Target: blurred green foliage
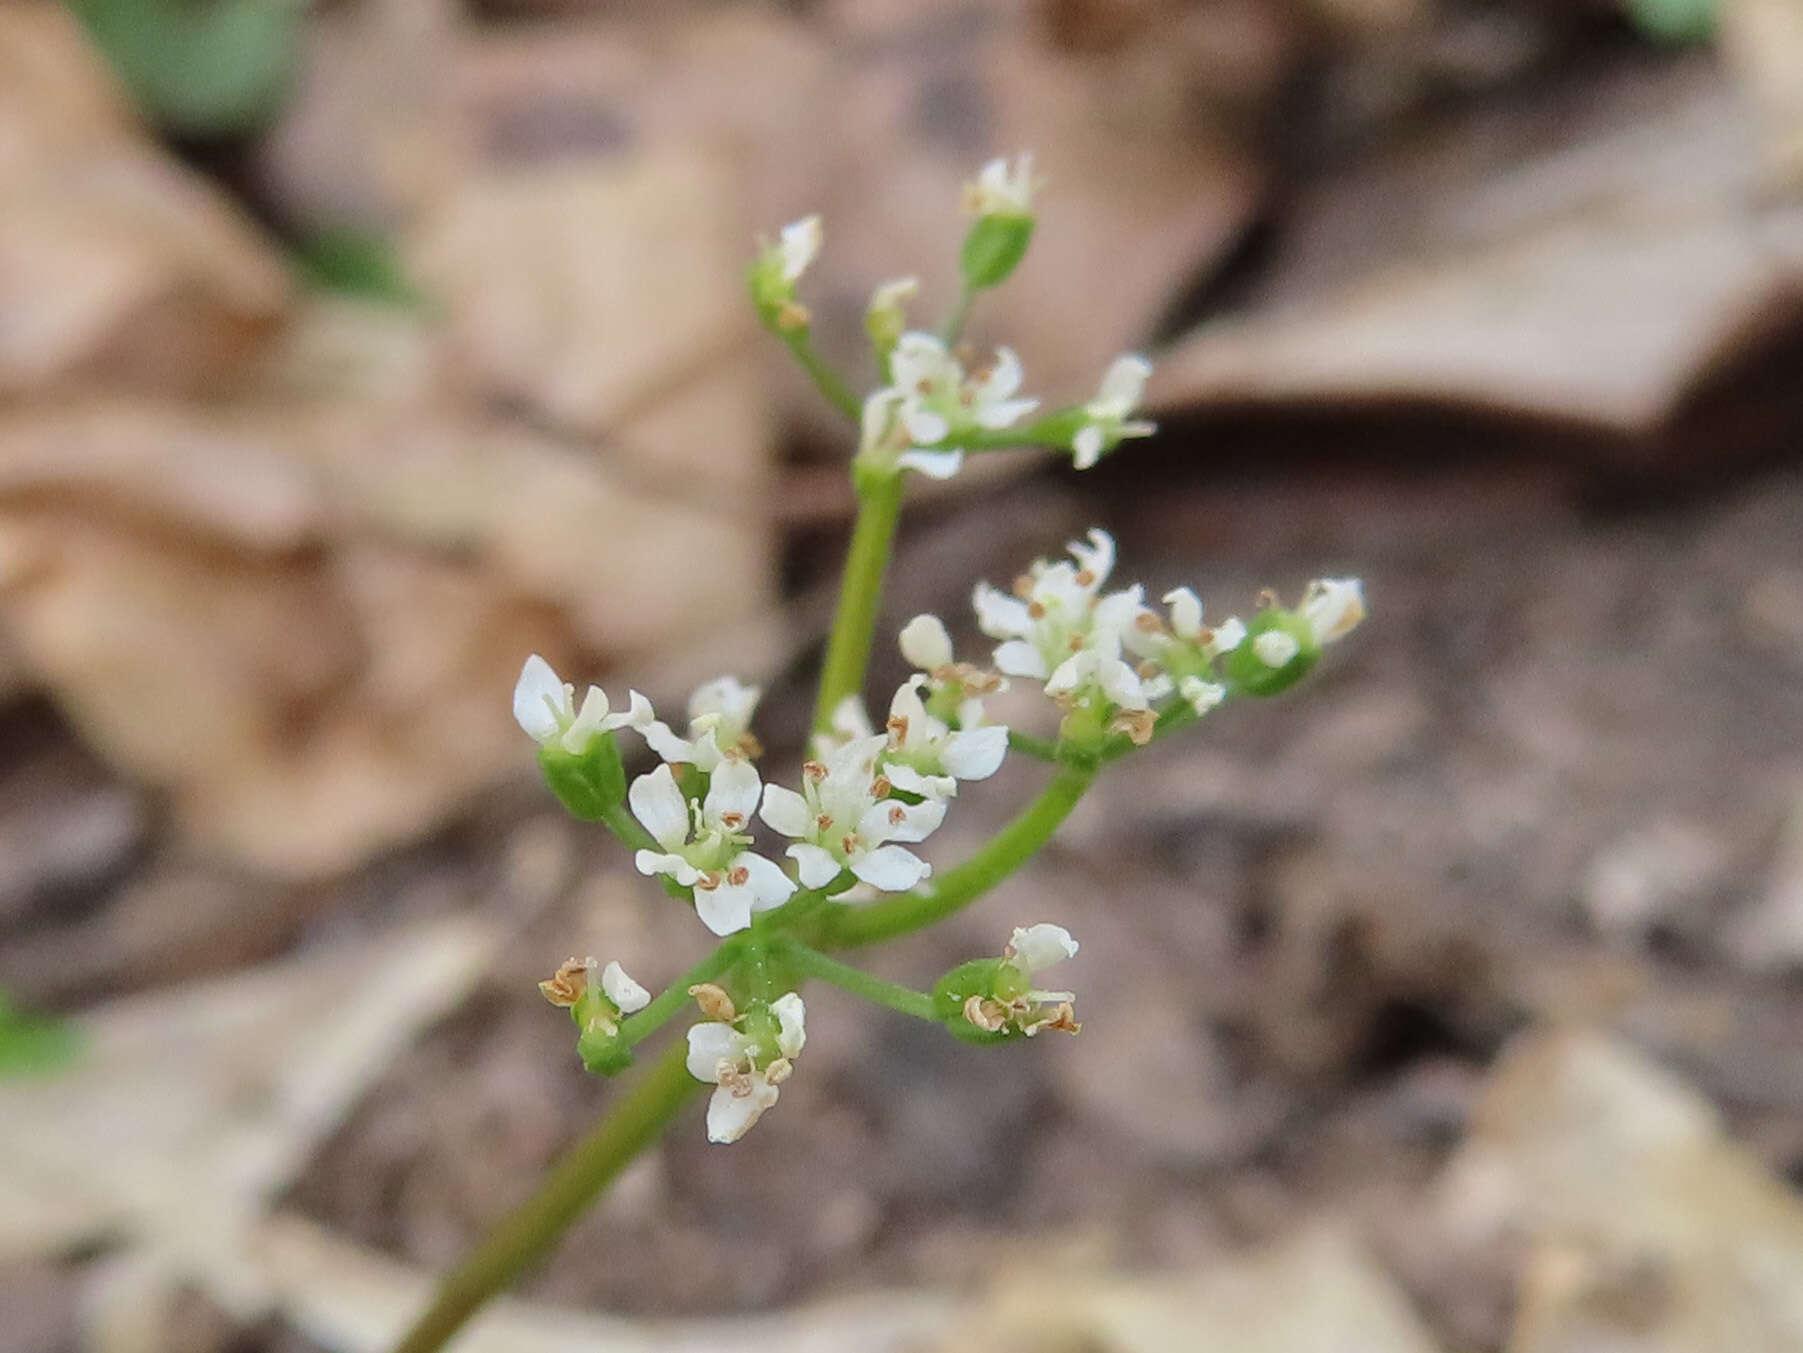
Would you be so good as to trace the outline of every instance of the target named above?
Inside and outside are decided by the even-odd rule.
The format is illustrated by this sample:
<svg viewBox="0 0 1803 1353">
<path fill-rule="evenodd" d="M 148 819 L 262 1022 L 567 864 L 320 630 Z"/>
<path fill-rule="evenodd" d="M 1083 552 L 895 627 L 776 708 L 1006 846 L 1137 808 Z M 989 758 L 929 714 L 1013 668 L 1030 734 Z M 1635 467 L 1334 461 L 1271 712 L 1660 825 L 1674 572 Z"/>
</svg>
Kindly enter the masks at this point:
<svg viewBox="0 0 1803 1353">
<path fill-rule="evenodd" d="M 1714 35 L 1720 0 L 1628 0 L 1629 15 L 1642 33 L 1659 41 L 1677 43 L 1706 41 Z"/>
<path fill-rule="evenodd" d="M 424 296 L 406 275 L 394 243 L 379 235 L 347 230 L 318 233 L 296 247 L 296 261 L 303 279 L 311 287 L 410 308 L 424 304 Z"/>
<path fill-rule="evenodd" d="M 71 0 L 71 6 L 116 70 L 138 107 L 153 124 L 176 135 L 205 138 L 248 134 L 267 122 L 281 106 L 292 79 L 303 12 L 300 0 Z"/>
<path fill-rule="evenodd" d="M 80 1042 L 75 1029 L 65 1022 L 21 1011 L 0 991 L 0 1077 L 33 1075 L 56 1071 L 70 1064 L 79 1052 Z"/>
</svg>

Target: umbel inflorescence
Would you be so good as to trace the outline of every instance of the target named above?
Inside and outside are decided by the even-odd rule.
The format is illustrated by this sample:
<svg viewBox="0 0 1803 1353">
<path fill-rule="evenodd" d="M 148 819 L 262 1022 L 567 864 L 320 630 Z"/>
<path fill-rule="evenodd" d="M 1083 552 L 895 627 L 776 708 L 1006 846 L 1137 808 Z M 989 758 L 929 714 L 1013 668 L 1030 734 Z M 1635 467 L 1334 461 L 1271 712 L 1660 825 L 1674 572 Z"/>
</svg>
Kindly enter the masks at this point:
<svg viewBox="0 0 1803 1353">
<path fill-rule="evenodd" d="M 861 400 L 812 347 L 810 313 L 797 291 L 824 238 L 818 217 L 791 224 L 755 258 L 748 281 L 759 317 L 858 428 L 852 472 L 861 505 L 806 761 L 772 774 L 752 728 L 760 691 L 728 675 L 700 687 L 674 725 L 634 691 L 620 710 L 594 685 L 581 698 L 538 655 L 526 660 L 514 695 L 515 718 L 537 742 L 547 781 L 575 816 L 607 825 L 633 852 L 634 864 L 719 940 L 709 956 L 654 998 L 615 961 L 571 960 L 540 988 L 572 1013 L 584 1064 L 602 1075 L 626 1068 L 638 1043 L 683 1010 L 700 1011 L 687 1033 L 687 1071 L 714 1089 L 706 1120 L 710 1141 L 736 1141 L 773 1105 L 806 1046 L 805 981 L 824 980 L 983 1044 L 1078 1030 L 1071 992 L 1042 987 L 1039 975 L 1079 952 L 1069 932 L 1047 921 L 1016 928 L 995 953 L 960 964 L 924 992 L 883 982 L 831 953 L 918 929 L 962 907 L 1031 857 L 1103 767 L 1181 730 L 1235 697 L 1275 695 L 1297 682 L 1365 613 L 1358 581 L 1318 579 L 1290 606 L 1267 595 L 1253 615 L 1209 617 L 1195 591 L 1179 587 L 1151 603 L 1140 584 L 1117 582 L 1115 541 L 1099 527 L 1002 587 L 979 581 L 971 597 L 977 625 L 994 647 L 960 660 L 939 617 L 917 615 L 899 631 L 900 652 L 916 670 L 889 697 L 881 725 L 872 721 L 861 690 L 884 568 L 906 475 L 954 476 L 967 456 L 1005 447 L 1044 447 L 1084 470 L 1154 426 L 1135 415 L 1151 366 L 1137 354 L 1116 358 L 1090 398 L 1042 414 L 1014 350 L 1001 348 L 979 365 L 959 343 L 963 319 L 980 293 L 1004 281 L 1027 250 L 1036 224 L 1032 162 L 1024 156 L 987 165 L 966 193 L 972 220 L 961 251 L 961 296 L 937 332 L 909 326 L 918 283 L 906 277 L 876 287 L 865 318 L 879 383 Z M 1048 788 L 988 845 L 936 876 L 930 843 L 967 783 L 992 777 L 1011 750 L 1047 763 Z M 1013 685 L 1045 698 L 1040 728 L 1010 729 L 992 715 L 993 698 Z M 637 737 L 658 763 L 627 781 L 620 735 Z"/>
</svg>

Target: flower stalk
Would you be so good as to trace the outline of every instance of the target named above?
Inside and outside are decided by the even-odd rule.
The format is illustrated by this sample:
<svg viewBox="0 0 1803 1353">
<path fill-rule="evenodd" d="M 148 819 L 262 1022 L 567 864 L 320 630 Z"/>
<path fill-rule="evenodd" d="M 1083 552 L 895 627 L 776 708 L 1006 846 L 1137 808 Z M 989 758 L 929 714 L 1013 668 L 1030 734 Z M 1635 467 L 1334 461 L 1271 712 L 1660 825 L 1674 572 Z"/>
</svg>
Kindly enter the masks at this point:
<svg viewBox="0 0 1803 1353">
<path fill-rule="evenodd" d="M 830 729 L 835 711 L 846 697 L 861 692 L 872 647 L 875 625 L 902 503 L 903 483 L 899 473 L 867 473 L 856 476 L 859 505 L 815 705 L 814 727 L 818 732 Z"/>
</svg>

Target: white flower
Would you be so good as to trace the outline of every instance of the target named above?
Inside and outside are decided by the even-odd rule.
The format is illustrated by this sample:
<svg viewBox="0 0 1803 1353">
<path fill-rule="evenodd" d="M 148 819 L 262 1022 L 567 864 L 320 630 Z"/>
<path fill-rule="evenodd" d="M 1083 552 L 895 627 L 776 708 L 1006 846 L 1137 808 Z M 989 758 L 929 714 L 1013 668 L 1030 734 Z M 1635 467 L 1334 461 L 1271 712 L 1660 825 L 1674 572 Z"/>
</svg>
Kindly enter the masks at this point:
<svg viewBox="0 0 1803 1353">
<path fill-rule="evenodd" d="M 906 891 L 930 874 L 930 866 L 902 846 L 888 842 L 921 842 L 942 823 L 945 804 L 933 798 L 912 806 L 887 797 L 893 785 L 878 776 L 877 762 L 890 741 L 885 733 L 850 741 L 803 766 L 803 793 L 773 784 L 765 787 L 761 813 L 766 824 L 795 840 L 786 853 L 798 862 L 801 881 L 808 889 L 825 887 L 845 869 L 882 891 Z"/>
<path fill-rule="evenodd" d="M 1079 945 L 1065 928 L 1051 923 L 1041 923 L 1028 927 L 1015 929 L 1004 954 L 1030 977 L 1057 963 L 1073 957 L 1079 952 Z"/>
<path fill-rule="evenodd" d="M 963 1005 L 964 1018 L 974 1026 L 994 1034 L 1011 1029 L 1032 1036 L 1050 1029 L 1073 1033 L 1080 1031 L 1072 1010 L 1073 992 L 1038 989 L 1033 982 L 1040 972 L 1076 955 L 1080 946 L 1062 926 L 1044 923 L 1015 929 L 1004 952 L 995 987 L 987 994 L 972 994 Z"/>
<path fill-rule="evenodd" d="M 819 215 L 809 215 L 782 228 L 777 249 L 781 279 L 792 285 L 801 277 L 817 256 L 823 241 L 822 221 Z"/>
<path fill-rule="evenodd" d="M 1097 396 L 1083 407 L 1087 422 L 1075 434 L 1072 444 L 1075 467 L 1080 470 L 1093 467 L 1105 452 L 1126 438 L 1147 436 L 1156 431 L 1155 423 L 1130 418 L 1141 397 L 1152 368 L 1150 362 L 1138 355 L 1123 355 L 1115 360 L 1104 375 Z"/>
<path fill-rule="evenodd" d="M 662 850 L 639 849 L 634 858 L 640 873 L 668 875 L 680 885 L 693 888 L 697 914 L 713 933 L 724 936 L 748 928 L 752 914 L 779 906 L 795 891 L 795 885 L 776 863 L 747 849 L 751 839 L 747 829 L 759 802 L 761 786 L 756 770 L 746 761 L 723 761 L 713 773 L 704 800 L 696 805 L 681 792 L 667 763 L 634 780 L 627 794 L 632 812 Z"/>
<path fill-rule="evenodd" d="M 918 674 L 896 690 L 886 725 L 888 744 L 880 759 L 881 770 L 895 788 L 930 798 L 955 797 L 959 780 L 979 781 L 995 774 L 1006 754 L 1009 734 L 1006 726 L 995 724 L 952 731 L 946 723 L 927 712 L 918 690 L 928 679 Z"/>
<path fill-rule="evenodd" d="M 976 180 L 965 188 L 966 209 L 977 216 L 996 214 L 1020 216 L 1030 216 L 1035 185 L 1032 175 L 1032 155 L 1024 151 L 1011 163 L 1005 158 L 996 158 L 983 166 Z"/>
<path fill-rule="evenodd" d="M 1275 669 L 1286 667 L 1300 652 L 1300 644 L 1294 636 L 1282 630 L 1272 629 L 1262 633 L 1252 640 L 1252 649 L 1258 659 L 1268 667 Z"/>
<path fill-rule="evenodd" d="M 1227 687 L 1220 683 L 1206 681 L 1196 675 L 1186 675 L 1177 684 L 1178 693 L 1199 715 L 1207 713 L 1222 702 L 1228 694 Z"/>
<path fill-rule="evenodd" d="M 923 672 L 931 673 L 942 667 L 950 666 L 953 660 L 953 649 L 950 637 L 942 621 L 930 614 L 923 614 L 915 617 L 901 630 L 898 639 L 900 649 L 905 659 Z"/>
<path fill-rule="evenodd" d="M 1147 701 L 1136 671 L 1121 658 L 1123 637 L 1136 631 L 1145 612 L 1139 585 L 1105 594 L 1100 590 L 1114 568 L 1115 544 L 1107 532 L 1092 528 L 1086 545 L 1074 542 L 1067 546 L 1076 563 L 1036 561 L 1017 586 L 1017 596 L 1007 596 L 987 584 L 978 584 L 973 599 L 980 627 L 991 637 L 1005 640 L 995 650 L 994 661 L 1002 673 L 1045 681 L 1049 693 L 1075 696 L 1094 688 L 1125 709 L 1145 709 Z"/>
<path fill-rule="evenodd" d="M 1300 607 L 1318 645 L 1324 645 L 1341 639 L 1360 623 L 1366 614 L 1360 580 L 1353 578 L 1341 579 L 1322 579 L 1311 582 L 1305 591 Z"/>
<path fill-rule="evenodd" d="M 908 430 L 899 416 L 904 400 L 900 391 L 884 386 L 868 396 L 862 408 L 859 459 L 867 463 L 884 465 L 896 469 L 912 469 L 935 479 L 950 479 L 962 468 L 963 454 L 961 449 L 931 450 L 910 446 Z"/>
<path fill-rule="evenodd" d="M 617 961 L 609 961 L 602 972 L 600 981 L 603 992 L 622 1014 L 631 1014 L 645 1007 L 650 1001 L 649 993 L 628 975 Z"/>
<path fill-rule="evenodd" d="M 1170 607 L 1169 634 L 1160 634 L 1154 626 L 1126 636 L 1131 647 L 1154 657 L 1168 657 L 1170 649 L 1178 647 L 1187 648 L 1209 661 L 1236 648 L 1246 637 L 1246 626 L 1235 616 L 1212 627 L 1205 625 L 1203 604 L 1192 588 L 1182 587 L 1166 593 L 1162 600 Z"/>
<path fill-rule="evenodd" d="M 805 1007 L 799 994 L 791 992 L 770 1003 L 769 1010 L 778 1023 L 773 1048 L 725 1021 L 694 1024 L 688 1032 L 687 1070 L 698 1080 L 717 1084 L 706 1115 L 709 1142 L 728 1143 L 739 1140 L 779 1098 L 778 1085 L 791 1074 L 793 1061 L 805 1047 Z"/>
<path fill-rule="evenodd" d="M 1024 378 L 1019 358 L 1009 348 L 998 348 L 995 363 L 988 370 L 967 377 L 960 362 L 937 337 L 917 330 L 902 334 L 890 358 L 891 388 L 901 397 L 897 413 L 910 441 L 919 447 L 933 447 L 949 441 L 955 448 L 959 433 L 1007 428 L 1038 407 L 1038 400 L 1013 398 Z"/>
<path fill-rule="evenodd" d="M 749 729 L 762 688 L 745 685 L 732 676 L 725 676 L 704 684 L 693 692 L 688 703 L 689 737 L 679 737 L 662 721 L 651 722 L 642 729 L 646 741 L 666 763 L 689 763 L 710 774 L 723 760 L 755 757 L 761 750 Z"/>
<path fill-rule="evenodd" d="M 574 686 L 564 682 L 541 656 L 534 654 L 525 661 L 514 691 L 513 710 L 517 722 L 531 736 L 547 747 L 555 745 L 576 756 L 585 752 L 595 737 L 621 727 L 645 728 L 655 718 L 651 705 L 636 691 L 630 693 L 628 711 L 611 714 L 608 698 L 600 688 L 589 685 L 579 711 L 574 704 Z"/>
</svg>

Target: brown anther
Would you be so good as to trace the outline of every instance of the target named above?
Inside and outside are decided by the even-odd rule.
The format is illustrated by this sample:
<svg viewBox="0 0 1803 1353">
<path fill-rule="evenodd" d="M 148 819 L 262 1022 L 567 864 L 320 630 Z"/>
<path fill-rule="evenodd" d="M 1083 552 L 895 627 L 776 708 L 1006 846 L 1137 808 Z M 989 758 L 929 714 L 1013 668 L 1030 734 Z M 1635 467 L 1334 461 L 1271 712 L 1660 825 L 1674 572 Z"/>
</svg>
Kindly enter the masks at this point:
<svg viewBox="0 0 1803 1353">
<path fill-rule="evenodd" d="M 1041 602 L 1035 601 L 1028 602 L 1027 611 L 1031 619 L 1038 620 L 1044 618 L 1047 612 L 1045 607 Z"/>
<path fill-rule="evenodd" d="M 779 1085 L 788 1079 L 793 1071 L 793 1064 L 788 1058 L 780 1057 L 771 1062 L 765 1069 L 764 1076 L 765 1082 L 772 1086 Z"/>
<path fill-rule="evenodd" d="M 1138 613 L 1135 619 L 1135 626 L 1143 632 L 1152 633 L 1163 633 L 1166 627 L 1163 619 L 1154 612 L 1147 609 Z"/>
<path fill-rule="evenodd" d="M 1085 641 L 1083 637 L 1079 635 L 1073 635 L 1068 638 L 1067 645 L 1070 651 L 1074 653 L 1082 651 Z"/>
<path fill-rule="evenodd" d="M 1006 1024 L 1006 1009 L 996 1000 L 978 995 L 971 995 L 964 1004 L 961 1012 L 968 1023 L 986 1032 L 999 1032 Z"/>
<path fill-rule="evenodd" d="M 1012 585 L 1012 589 L 1016 596 L 1024 600 L 1030 597 L 1034 587 L 1034 579 L 1029 575 L 1024 574 L 1017 576 Z"/>
<path fill-rule="evenodd" d="M 1272 588 L 1263 588 L 1257 595 L 1257 605 L 1262 609 L 1277 607 L 1280 603 L 1279 594 Z"/>
<path fill-rule="evenodd" d="M 703 1014 L 712 1019 L 730 1023 L 737 1018 L 736 1008 L 729 994 L 721 987 L 713 983 L 703 983 L 690 986 L 687 994 L 694 999 Z"/>
<path fill-rule="evenodd" d="M 811 322 L 811 312 L 798 302 L 792 300 L 784 302 L 778 310 L 776 317 L 777 328 L 786 332 L 791 332 L 805 327 Z"/>
<path fill-rule="evenodd" d="M 734 886 L 743 886 L 749 881 L 750 871 L 746 866 L 740 865 L 732 868 L 727 874 L 727 882 Z"/>
<path fill-rule="evenodd" d="M 763 746 L 753 733 L 748 730 L 740 736 L 732 750 L 736 752 L 745 759 L 756 759 L 763 754 Z"/>
<path fill-rule="evenodd" d="M 886 723 L 886 728 L 896 742 L 905 742 L 909 727 L 909 719 L 905 716 L 896 715 L 889 718 Z"/>
<path fill-rule="evenodd" d="M 1094 585 L 1098 580 L 1093 570 L 1085 567 L 1078 570 L 1074 576 L 1074 580 L 1079 586 L 1086 587 Z"/>
<path fill-rule="evenodd" d="M 976 668 L 968 664 L 958 664 L 957 678 L 968 692 L 975 694 L 987 694 L 998 690 L 1003 683 L 999 674 Z"/>
<path fill-rule="evenodd" d="M 1074 1019 L 1074 1010 L 1070 1002 L 1061 1002 L 1048 1017 L 1040 1019 L 1024 1026 L 1024 1032 L 1029 1036 L 1034 1036 L 1041 1032 L 1047 1031 L 1068 1033 L 1073 1035 L 1080 1034 L 1082 1025 Z"/>
<path fill-rule="evenodd" d="M 553 977 L 538 984 L 541 994 L 553 1005 L 564 1008 L 574 1006 L 587 989 L 587 964 L 572 956 L 562 964 Z"/>
<path fill-rule="evenodd" d="M 828 769 L 823 763 L 811 760 L 803 763 L 802 772 L 804 778 L 815 783 L 821 782 L 827 777 Z"/>
<path fill-rule="evenodd" d="M 1216 633 L 1213 628 L 1204 626 L 1198 633 L 1197 639 L 1200 644 L 1207 645 L 1212 644 L 1216 638 Z"/>
<path fill-rule="evenodd" d="M 1122 710 L 1110 721 L 1109 731 L 1125 733 L 1136 746 L 1144 746 L 1152 739 L 1157 717 L 1152 710 Z"/>
<path fill-rule="evenodd" d="M 693 886 L 698 891 L 711 892 L 715 890 L 725 881 L 721 871 L 717 870 L 702 871 Z"/>
<path fill-rule="evenodd" d="M 843 852 L 848 855 L 855 854 L 860 844 L 858 838 L 855 833 L 848 833 L 842 839 L 840 844 Z"/>
<path fill-rule="evenodd" d="M 887 798 L 893 791 L 893 784 L 886 775 L 879 775 L 872 781 L 871 793 L 874 798 L 880 799 Z"/>
<path fill-rule="evenodd" d="M 832 827 L 834 820 L 830 814 L 826 813 L 821 813 L 816 817 L 815 822 L 816 829 L 823 833 Z"/>
<path fill-rule="evenodd" d="M 1159 674 L 1160 670 L 1159 664 L 1155 660 L 1148 659 L 1139 663 L 1135 669 L 1136 673 L 1140 678 L 1148 680 Z"/>
<path fill-rule="evenodd" d="M 888 823 L 893 827 L 902 825 L 906 820 L 906 809 L 899 804 L 892 806 L 888 814 Z"/>
<path fill-rule="evenodd" d="M 746 823 L 746 815 L 735 811 L 728 811 L 721 814 L 720 820 L 721 825 L 729 830 L 735 830 Z"/>
</svg>

